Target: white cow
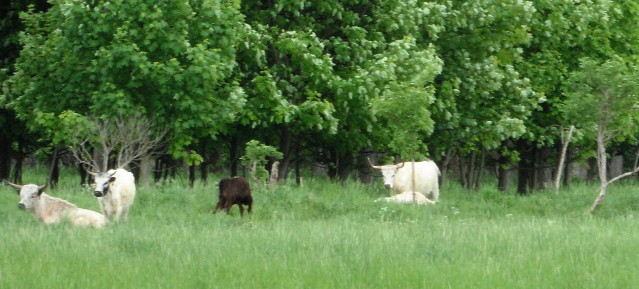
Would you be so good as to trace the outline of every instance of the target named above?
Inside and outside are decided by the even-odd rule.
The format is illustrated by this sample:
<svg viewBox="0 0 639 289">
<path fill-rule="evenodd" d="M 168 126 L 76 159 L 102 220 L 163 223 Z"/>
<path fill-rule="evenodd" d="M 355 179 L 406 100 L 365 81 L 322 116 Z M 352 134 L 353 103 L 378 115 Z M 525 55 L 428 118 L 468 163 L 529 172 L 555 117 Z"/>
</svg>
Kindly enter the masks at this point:
<svg viewBox="0 0 639 289">
<path fill-rule="evenodd" d="M 58 223 L 65 220 L 76 226 L 83 227 L 91 226 L 97 228 L 103 227 L 107 223 L 104 215 L 94 211 L 80 208 L 73 204 L 63 199 L 52 197 L 43 192 L 46 186 L 39 186 L 32 184 L 22 186 L 6 182 L 13 187 L 19 189 L 19 194 L 21 199 L 18 206 L 21 209 L 29 211 L 35 214 L 36 218 L 46 224 L 51 224 Z"/>
<path fill-rule="evenodd" d="M 390 188 L 398 194 L 406 192 L 420 192 L 426 195 L 431 195 L 434 202 L 438 202 L 439 198 L 439 188 L 438 179 L 440 172 L 436 164 L 432 161 L 423 161 L 419 162 L 407 162 L 391 165 L 376 166 L 370 163 L 373 168 L 381 170 L 385 187 Z M 412 180 L 413 172 L 413 166 L 415 169 L 415 175 L 414 189 Z"/>
<path fill-rule="evenodd" d="M 105 173 L 104 172 L 98 173 L 89 172 L 94 178 L 95 187 L 94 191 L 94 195 L 98 197 L 98 201 L 104 215 L 108 218 L 112 218 L 116 220 L 126 219 L 128 211 L 133 203 L 135 198 L 136 192 L 135 179 L 132 173 L 120 168 L 115 170 L 110 170 Z"/>
<path fill-rule="evenodd" d="M 403 203 L 414 203 L 419 205 L 423 205 L 434 204 L 435 202 L 429 199 L 420 192 L 405 192 L 389 197 L 387 197 L 375 200 L 375 202 L 384 201 L 388 202 Z"/>
</svg>

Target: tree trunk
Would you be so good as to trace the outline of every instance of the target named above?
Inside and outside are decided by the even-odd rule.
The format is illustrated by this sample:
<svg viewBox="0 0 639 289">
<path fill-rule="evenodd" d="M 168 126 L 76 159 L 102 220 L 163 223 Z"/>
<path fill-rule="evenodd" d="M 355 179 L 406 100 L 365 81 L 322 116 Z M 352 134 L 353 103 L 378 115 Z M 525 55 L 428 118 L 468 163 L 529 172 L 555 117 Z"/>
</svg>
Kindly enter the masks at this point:
<svg viewBox="0 0 639 289">
<path fill-rule="evenodd" d="M 82 163 L 78 163 L 77 167 L 80 178 L 80 184 L 81 186 L 87 184 L 88 184 L 89 180 L 88 179 L 88 175 L 87 171 Z"/>
<path fill-rule="evenodd" d="M 526 195 L 529 191 L 529 185 L 532 180 L 532 173 L 531 175 L 532 167 L 532 152 L 525 148 L 520 153 L 520 160 L 518 164 L 518 179 L 517 192 L 521 195 Z"/>
<path fill-rule="evenodd" d="M 271 186 L 274 186 L 277 182 L 279 178 L 279 161 L 276 161 L 272 163 L 270 172 L 269 177 L 269 184 L 271 184 Z"/>
<path fill-rule="evenodd" d="M 149 187 L 150 185 L 151 176 L 153 172 L 153 166 L 154 162 L 149 154 L 146 154 L 140 158 L 140 170 L 138 184 L 142 187 Z"/>
<path fill-rule="evenodd" d="M 18 184 L 22 183 L 22 169 L 24 157 L 20 154 L 16 156 L 14 165 L 12 182 Z"/>
<path fill-rule="evenodd" d="M 4 133 L 0 133 L 0 180 L 6 179 L 10 179 L 11 165 L 11 146 L 10 141 Z"/>
<path fill-rule="evenodd" d="M 572 172 L 573 174 L 571 163 L 569 160 L 565 166 L 564 165 L 563 178 L 563 182 L 562 180 L 563 185 L 565 188 L 569 187 L 570 183 L 570 179 Z M 569 147 L 568 149 L 565 156 L 569 159 L 571 158 L 567 157 L 571 155 L 571 151 Z"/>
<path fill-rule="evenodd" d="M 285 125 L 281 129 L 279 151 L 283 154 L 283 158 L 280 162 L 280 180 L 284 179 L 288 176 L 289 168 L 290 164 L 292 160 L 292 134 L 290 130 Z"/>
<path fill-rule="evenodd" d="M 159 183 L 161 181 L 162 175 L 163 170 L 164 172 L 165 166 L 165 165 L 163 161 L 164 156 L 163 156 L 156 158 L 155 163 L 154 179 L 156 183 Z"/>
<path fill-rule="evenodd" d="M 508 159 L 505 157 L 500 157 L 499 160 L 497 172 L 498 176 L 498 190 L 502 192 L 503 192 L 507 191 L 509 183 L 509 171 L 507 167 L 508 163 Z"/>
<path fill-rule="evenodd" d="M 469 160 L 462 157 L 460 159 L 460 164 L 461 178 L 462 186 L 469 190 L 475 191 L 479 189 L 481 185 L 481 178 L 483 177 L 483 173 L 485 161 L 485 154 L 483 149 L 478 156 L 478 152 L 472 152 L 469 158 Z"/>
<path fill-rule="evenodd" d="M 195 180 L 196 176 L 196 166 L 194 165 L 189 165 L 189 186 L 192 188 L 194 185 Z"/>
<path fill-rule="evenodd" d="M 211 163 L 211 158 L 208 153 L 208 143 L 207 138 L 205 138 L 200 141 L 200 152 L 203 159 L 202 163 L 199 166 L 200 172 L 200 176 L 201 180 L 203 183 L 207 183 L 208 175 L 208 169 L 212 162 Z"/>
<path fill-rule="evenodd" d="M 58 182 L 59 182 L 59 167 L 58 148 L 56 147 L 55 146 L 53 154 L 51 157 L 51 164 L 49 170 L 48 183 L 51 188 L 55 188 L 56 187 Z"/>
<path fill-rule="evenodd" d="M 240 156 L 239 155 L 239 147 L 238 143 L 239 141 L 237 137 L 234 136 L 230 138 L 229 156 L 230 158 L 230 175 L 233 176 L 238 176 L 238 165 Z"/>
<path fill-rule="evenodd" d="M 571 126 L 568 133 L 565 139 L 562 132 L 562 146 L 559 163 L 558 166 L 555 178 L 555 193 L 558 193 L 560 185 L 561 178 L 564 171 L 565 160 L 566 158 L 568 146 L 571 140 L 573 132 L 574 132 L 575 126 Z"/>
<path fill-rule="evenodd" d="M 303 185 L 302 184 L 301 168 L 302 160 L 298 158 L 295 162 L 295 174 L 296 184 L 299 186 Z"/>
<path fill-rule="evenodd" d="M 607 177 L 607 164 L 605 144 L 605 134 L 606 122 L 601 122 L 598 127 L 597 148 L 597 161 L 600 186 L 599 194 L 593 203 L 590 209 L 590 212 L 594 211 L 603 201 L 606 195 L 607 191 L 608 182 Z"/>
<path fill-rule="evenodd" d="M 456 150 L 452 149 L 451 149 L 446 152 L 446 153 L 441 163 L 441 168 L 440 173 L 441 173 L 439 186 L 440 185 L 441 187 L 447 180 L 447 176 L 449 169 L 451 161 L 455 158 L 456 154 Z"/>
</svg>

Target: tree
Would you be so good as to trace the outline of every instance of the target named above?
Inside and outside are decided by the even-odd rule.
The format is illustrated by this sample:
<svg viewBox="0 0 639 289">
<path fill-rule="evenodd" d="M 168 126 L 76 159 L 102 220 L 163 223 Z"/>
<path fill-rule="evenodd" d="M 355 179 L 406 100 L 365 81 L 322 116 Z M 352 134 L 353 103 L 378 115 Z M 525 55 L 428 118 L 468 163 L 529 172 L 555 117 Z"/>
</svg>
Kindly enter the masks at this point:
<svg viewBox="0 0 639 289">
<path fill-rule="evenodd" d="M 396 78 L 387 85 L 387 89 L 382 92 L 380 96 L 374 99 L 372 104 L 375 115 L 387 128 L 388 138 L 388 145 L 391 153 L 395 153 L 406 159 L 414 160 L 418 158 L 424 158 L 427 154 L 427 149 L 421 140 L 429 135 L 433 129 L 433 121 L 430 116 L 429 107 L 434 100 L 434 89 L 431 82 L 441 72 L 442 62 L 432 51 L 417 50 L 413 52 L 405 46 L 415 45 L 413 40 L 408 39 L 404 41 L 397 41 L 391 48 L 388 56 L 381 57 L 377 64 L 386 68 L 373 68 L 377 71 L 388 71 L 393 70 L 405 72 L 395 76 Z M 399 54 L 392 51 L 396 46 L 410 53 Z M 419 61 L 419 65 L 414 64 Z"/>
<path fill-rule="evenodd" d="M 15 160 L 13 179 L 14 183 L 21 183 L 20 175 L 22 163 L 22 159 L 26 157 L 24 148 L 29 147 L 26 151 L 33 151 L 47 146 L 46 142 L 38 142 L 36 141 L 40 136 L 36 133 L 28 131 L 24 121 L 18 119 L 14 111 L 6 108 L 6 102 L 4 98 L 1 83 L 14 73 L 14 64 L 20 53 L 19 34 L 24 28 L 19 19 L 19 12 L 27 11 L 27 7 L 31 5 L 38 11 L 44 11 L 48 9 L 50 4 L 43 0 L 10 0 L 0 6 L 0 179 L 9 179 L 10 177 L 12 159 Z"/>
<path fill-rule="evenodd" d="M 436 98 L 430 109 L 435 123 L 433 135 L 425 139 L 434 157 L 445 159 L 441 162 L 447 164 L 453 156 L 458 154 L 462 170 L 460 180 L 466 188 L 477 189 L 480 183 L 486 156 L 493 150 L 503 154 L 504 143 L 522 136 L 526 131 L 525 122 L 543 99 L 542 95 L 538 94 L 532 89 L 530 81 L 516 68 L 518 63 L 523 62 L 523 49 L 530 40 L 529 25 L 535 11 L 533 1 L 442 1 L 447 7 L 444 19 L 445 27 L 438 37 L 430 40 L 437 48 L 438 54 L 445 64 L 441 73 L 436 80 Z M 446 172 L 446 165 L 442 165 L 442 171 Z"/>
<path fill-rule="evenodd" d="M 420 42 L 415 36 L 439 30 L 437 19 L 441 19 L 441 6 L 429 2 L 388 0 L 382 1 L 313 1 L 293 0 L 276 2 L 244 1 L 242 10 L 251 29 L 247 34 L 252 44 L 239 50 L 240 78 L 248 97 L 247 106 L 239 120 L 246 130 L 260 130 L 264 143 L 279 143 L 279 149 L 284 155 L 281 165 L 281 176 L 285 177 L 289 164 L 305 158 L 328 163 L 332 177 L 345 177 L 354 164 L 353 159 L 365 148 L 379 143 L 380 149 L 386 149 L 383 143 L 394 132 L 376 121 L 370 106 L 370 101 L 383 93 L 390 95 L 393 90 L 403 90 L 412 79 L 407 73 L 423 66 L 424 59 L 409 60 L 409 56 L 419 57 L 431 55 L 434 48 Z M 423 90 L 422 83 L 415 83 L 413 87 Z M 384 139 L 379 141 L 370 140 L 378 137 Z M 405 63 L 397 64 L 400 59 Z"/>
<path fill-rule="evenodd" d="M 166 127 L 170 138 L 169 151 L 174 157 L 192 164 L 202 160 L 192 149 L 199 137 L 215 138 L 233 122 L 245 103 L 244 92 L 230 76 L 237 65 L 235 60 L 236 48 L 241 39 L 242 16 L 239 12 L 240 1 L 121 1 L 117 0 L 99 1 L 81 1 L 53 0 L 51 8 L 45 12 L 30 11 L 21 15 L 26 27 L 21 40 L 22 50 L 15 66 L 15 73 L 4 82 L 6 102 L 33 130 L 48 131 L 60 125 L 60 114 L 69 110 L 98 120 L 129 116 L 139 113 L 158 127 Z"/>
<path fill-rule="evenodd" d="M 164 141 L 165 131 L 154 129 L 148 120 L 140 116 L 133 115 L 127 118 L 120 118 L 97 120 L 84 117 L 70 111 L 65 111 L 60 116 L 63 126 L 57 136 L 65 139 L 59 142 L 67 145 L 78 162 L 84 165 L 93 172 L 105 172 L 109 169 L 124 168 L 133 162 L 141 160 L 143 157 L 156 151 Z"/>
<path fill-rule="evenodd" d="M 264 166 L 267 164 L 270 158 L 278 160 L 282 158 L 283 154 L 271 146 L 265 145 L 256 140 L 252 140 L 247 143 L 245 155 L 241 157 L 242 163 L 244 166 L 249 168 L 252 180 L 257 184 L 264 182 L 268 176 L 268 172 Z"/>
<path fill-rule="evenodd" d="M 530 40 L 523 50 L 524 61 L 515 66 L 530 82 L 533 89 L 546 99 L 525 122 L 526 132 L 516 141 L 513 148 L 519 160 L 519 180 L 518 191 L 522 194 L 539 188 L 543 185 L 540 170 L 555 166 L 560 156 L 561 128 L 571 126 L 564 122 L 563 105 L 565 97 L 562 87 L 566 82 L 571 72 L 579 70 L 579 59 L 586 57 L 594 59 L 608 59 L 618 54 L 628 59 L 637 55 L 639 46 L 638 30 L 635 24 L 639 19 L 639 5 L 634 1 L 613 1 L 542 0 L 534 2 L 535 12 L 529 25 Z M 572 155 L 584 155 L 589 154 L 585 147 L 575 145 L 571 147 Z"/>
<path fill-rule="evenodd" d="M 590 209 L 592 213 L 604 200 L 609 185 L 621 179 L 639 171 L 639 166 L 635 162 L 635 167 L 630 171 L 608 180 L 607 169 L 607 158 L 606 149 L 613 142 L 619 142 L 630 138 L 634 138 L 639 130 L 639 85 L 637 67 L 628 65 L 623 59 L 616 57 L 603 63 L 587 58 L 581 61 L 580 70 L 572 72 L 565 89 L 567 98 L 564 104 L 564 112 L 567 120 L 596 137 L 598 174 L 600 183 L 599 193 Z"/>
</svg>

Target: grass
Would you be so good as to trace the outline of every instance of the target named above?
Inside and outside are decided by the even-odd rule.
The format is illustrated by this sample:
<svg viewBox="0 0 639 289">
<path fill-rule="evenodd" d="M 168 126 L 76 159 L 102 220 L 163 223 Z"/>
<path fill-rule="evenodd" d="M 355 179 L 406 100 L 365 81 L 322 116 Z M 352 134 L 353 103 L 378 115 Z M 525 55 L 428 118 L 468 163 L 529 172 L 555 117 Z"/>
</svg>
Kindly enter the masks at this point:
<svg viewBox="0 0 639 289">
<path fill-rule="evenodd" d="M 99 230 L 75 228 L 67 224 L 48 226 L 38 222 L 28 213 L 17 210 L 18 198 L 13 189 L 0 186 L 0 288 L 628 288 L 639 287 L 639 276 L 634 273 L 639 266 L 638 195 L 635 182 L 627 182 L 613 185 L 603 206 L 594 214 L 586 213 L 596 193 L 595 185 L 577 184 L 558 193 L 540 192 L 525 197 L 494 191 L 489 184 L 479 192 L 468 193 L 452 182 L 443 186 L 440 204 L 429 207 L 372 202 L 386 193 L 375 187 L 354 182 L 338 183 L 315 179 L 306 180 L 302 187 L 284 184 L 272 189 L 254 187 L 255 206 L 253 216 L 241 218 L 235 207 L 231 216 L 212 213 L 216 200 L 215 184 L 185 187 L 186 180 L 179 179 L 171 183 L 140 189 L 128 221 Z M 89 209 L 98 210 L 98 204 L 88 188 L 82 189 L 75 184 L 77 178 L 71 176 L 62 180 L 58 188 L 46 192 Z M 44 174 L 36 172 L 24 176 L 25 180 L 38 182 Z"/>
</svg>

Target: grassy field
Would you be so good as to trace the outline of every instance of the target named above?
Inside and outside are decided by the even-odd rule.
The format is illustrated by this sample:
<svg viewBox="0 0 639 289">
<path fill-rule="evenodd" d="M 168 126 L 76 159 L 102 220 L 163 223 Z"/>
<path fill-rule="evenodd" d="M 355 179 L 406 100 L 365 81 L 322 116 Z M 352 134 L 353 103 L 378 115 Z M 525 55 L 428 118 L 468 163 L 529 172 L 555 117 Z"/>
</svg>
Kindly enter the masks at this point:
<svg viewBox="0 0 639 289">
<path fill-rule="evenodd" d="M 425 207 L 372 202 L 387 193 L 379 188 L 350 181 L 345 183 L 306 179 L 302 187 L 284 184 L 272 189 L 254 187 L 255 208 L 253 216 L 241 218 L 236 207 L 231 216 L 211 213 L 217 200 L 216 183 L 188 188 L 185 180 L 140 189 L 128 221 L 99 229 L 74 228 L 67 224 L 48 226 L 40 223 L 30 214 L 17 209 L 18 196 L 11 187 L 0 188 L 0 288 L 409 288 L 639 288 L 639 213 L 639 195 L 637 183 L 629 182 L 613 185 L 603 206 L 594 214 L 585 213 L 597 193 L 594 185 L 576 184 L 558 194 L 542 192 L 523 197 L 489 188 L 473 193 L 466 192 L 451 182 L 443 186 L 440 204 Z M 98 210 L 98 205 L 89 188 L 80 188 L 75 177 L 63 178 L 58 188 L 46 191 L 51 195 L 64 198 L 85 208 Z M 42 182 L 44 174 L 35 173 L 24 176 L 26 182 Z"/>
</svg>

